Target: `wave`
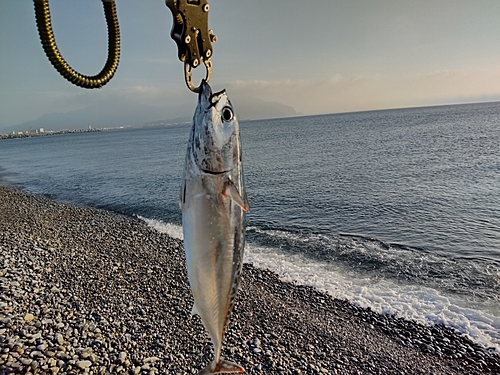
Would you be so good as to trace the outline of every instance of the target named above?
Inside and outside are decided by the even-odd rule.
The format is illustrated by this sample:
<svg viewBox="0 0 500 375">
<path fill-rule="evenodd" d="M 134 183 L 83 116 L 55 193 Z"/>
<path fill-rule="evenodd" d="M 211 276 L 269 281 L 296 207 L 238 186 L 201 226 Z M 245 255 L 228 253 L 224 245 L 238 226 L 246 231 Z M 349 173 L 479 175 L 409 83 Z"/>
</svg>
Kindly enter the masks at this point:
<svg viewBox="0 0 500 375">
<path fill-rule="evenodd" d="M 406 284 L 418 285 L 439 290 L 446 294 L 457 295 L 466 300 L 472 305 L 486 303 L 481 309 L 485 308 L 491 309 L 493 314 L 500 315 L 500 301 L 498 297 L 500 290 L 500 264 L 490 260 L 452 258 L 436 253 L 432 253 L 423 249 L 395 243 L 387 243 L 377 239 L 354 234 L 327 235 L 323 234 L 299 232 L 291 232 L 280 230 L 264 230 L 257 227 L 249 227 L 247 231 L 247 238 L 250 242 L 260 246 L 281 249 L 292 254 L 300 254 L 307 258 L 323 263 L 335 265 L 340 265 L 343 269 L 350 270 L 353 277 L 369 277 L 376 280 L 381 279 L 388 279 Z"/>
<path fill-rule="evenodd" d="M 138 215 L 136 217 L 143 221 L 149 226 L 155 229 L 161 233 L 165 233 L 174 238 L 183 240 L 183 232 L 181 226 L 169 223 L 166 223 L 160 220 L 155 219 L 151 219 Z"/>
<path fill-rule="evenodd" d="M 481 303 L 472 304 L 460 294 L 448 293 L 443 289 L 419 285 L 412 282 L 382 276 L 378 271 L 365 272 L 368 266 L 353 267 L 352 263 L 359 262 L 359 253 L 378 253 L 376 257 L 389 262 L 407 260 L 416 257 L 414 250 L 405 246 L 384 244 L 376 240 L 354 235 L 342 235 L 335 239 L 339 248 L 338 253 L 333 258 L 342 258 L 342 255 L 351 254 L 350 261 L 342 261 L 322 260 L 299 251 L 291 252 L 289 248 L 293 243 L 301 248 L 316 241 L 319 235 L 303 236 L 299 233 L 289 233 L 284 231 L 264 230 L 254 227 L 248 227 L 249 238 L 257 239 L 256 233 L 263 234 L 257 241 L 247 240 L 245 262 L 250 263 L 259 268 L 268 269 L 277 273 L 281 280 L 311 286 L 340 299 L 346 299 L 353 303 L 362 307 L 368 307 L 382 314 L 392 314 L 425 324 L 443 324 L 456 329 L 476 342 L 500 351 L 500 315 L 495 308 Z M 181 226 L 139 216 L 146 224 L 161 232 L 176 238 L 183 239 Z M 423 262 L 427 261 L 434 262 L 442 261 L 441 257 L 426 255 L 427 260 L 421 255 L 417 261 Z M 320 236 L 323 242 L 335 241 L 327 236 Z"/>
</svg>

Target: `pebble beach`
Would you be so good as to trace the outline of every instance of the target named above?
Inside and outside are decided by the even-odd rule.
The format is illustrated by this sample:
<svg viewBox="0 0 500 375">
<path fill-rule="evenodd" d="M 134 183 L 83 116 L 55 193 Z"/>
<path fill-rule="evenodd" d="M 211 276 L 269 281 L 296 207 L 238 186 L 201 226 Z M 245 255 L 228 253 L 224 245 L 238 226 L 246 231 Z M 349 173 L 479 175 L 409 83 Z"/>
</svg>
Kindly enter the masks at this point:
<svg viewBox="0 0 500 375">
<path fill-rule="evenodd" d="M 13 188 L 0 186 L 0 374 L 196 374 L 212 359 L 213 349 L 199 316 L 191 316 L 192 298 L 187 279 L 182 241 L 156 231 L 141 220 L 107 211 L 53 201 L 47 197 L 29 194 Z M 243 366 L 249 374 L 500 374 L 500 354 L 492 349 L 479 346 L 455 330 L 441 325 L 426 326 L 394 316 L 382 315 L 334 298 L 309 287 L 280 281 L 275 273 L 245 264 L 239 294 L 225 338 L 222 356 Z"/>
</svg>

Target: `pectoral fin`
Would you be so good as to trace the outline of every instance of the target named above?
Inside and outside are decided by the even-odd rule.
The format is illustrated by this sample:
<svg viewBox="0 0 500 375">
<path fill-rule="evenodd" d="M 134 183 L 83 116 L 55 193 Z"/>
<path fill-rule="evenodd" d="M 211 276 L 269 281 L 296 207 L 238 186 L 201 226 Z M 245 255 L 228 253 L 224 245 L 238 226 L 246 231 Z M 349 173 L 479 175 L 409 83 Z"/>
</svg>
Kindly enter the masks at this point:
<svg viewBox="0 0 500 375">
<path fill-rule="evenodd" d="M 224 189 L 221 195 L 225 198 L 229 198 L 239 206 L 247 213 L 249 209 L 249 205 L 247 201 L 248 200 L 244 200 L 239 193 L 234 184 L 230 179 L 227 179 L 227 180 L 224 185 Z"/>
</svg>

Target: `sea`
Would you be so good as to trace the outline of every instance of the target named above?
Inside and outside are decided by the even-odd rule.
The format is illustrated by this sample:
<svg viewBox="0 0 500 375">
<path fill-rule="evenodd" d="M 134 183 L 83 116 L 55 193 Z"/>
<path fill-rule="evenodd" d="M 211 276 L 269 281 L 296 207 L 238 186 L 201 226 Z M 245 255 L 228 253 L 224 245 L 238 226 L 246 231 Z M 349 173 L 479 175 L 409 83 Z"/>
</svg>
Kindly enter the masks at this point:
<svg viewBox="0 0 500 375">
<path fill-rule="evenodd" d="M 312 286 L 333 296 L 379 312 L 415 320 L 424 324 L 442 324 L 454 328 L 486 347 L 500 351 L 500 102 L 373 111 L 240 122 L 245 177 L 251 208 L 247 216 L 246 262 L 275 272 L 285 281 Z M 0 182 L 62 201 L 105 209 L 136 217 L 160 231 L 182 239 L 181 216 L 178 200 L 190 123 L 152 128 L 123 129 L 5 140 L 0 141 Z"/>
</svg>

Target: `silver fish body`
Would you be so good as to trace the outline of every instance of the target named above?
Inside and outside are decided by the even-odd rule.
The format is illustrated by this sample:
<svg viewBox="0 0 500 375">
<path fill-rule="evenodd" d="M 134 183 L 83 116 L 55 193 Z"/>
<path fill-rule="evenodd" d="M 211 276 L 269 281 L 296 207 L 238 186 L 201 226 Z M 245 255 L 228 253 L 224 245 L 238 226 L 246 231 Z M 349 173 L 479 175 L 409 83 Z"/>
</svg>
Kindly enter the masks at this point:
<svg viewBox="0 0 500 375">
<path fill-rule="evenodd" d="M 238 123 L 231 104 L 225 91 L 213 94 L 209 85 L 203 81 L 188 143 L 180 199 L 188 276 L 194 300 L 193 313 L 198 313 L 214 344 L 215 358 L 200 374 L 245 372 L 240 366 L 221 359 L 220 354 L 224 333 L 231 313 L 239 283 L 242 265 L 245 237 L 245 212 L 249 207 L 244 184 L 241 160 L 241 148 Z"/>
</svg>

